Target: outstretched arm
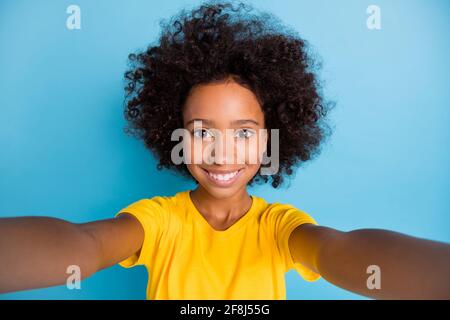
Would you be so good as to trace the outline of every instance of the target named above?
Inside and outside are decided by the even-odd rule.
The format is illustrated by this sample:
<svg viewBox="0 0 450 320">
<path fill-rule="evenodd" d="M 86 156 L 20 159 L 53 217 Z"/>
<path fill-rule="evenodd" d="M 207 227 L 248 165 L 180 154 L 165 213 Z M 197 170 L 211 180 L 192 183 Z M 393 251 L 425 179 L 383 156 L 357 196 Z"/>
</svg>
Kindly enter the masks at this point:
<svg viewBox="0 0 450 320">
<path fill-rule="evenodd" d="M 32 217 L 0 218 L 0 293 L 65 284 L 68 276 L 67 267 L 71 265 L 76 265 L 80 268 L 81 278 L 85 278 L 104 268 L 111 266 L 130 256 L 140 250 L 144 237 L 144 232 L 139 222 L 129 214 L 124 214 L 116 218 L 78 224 L 71 223 L 65 220 L 48 217 Z"/>
<path fill-rule="evenodd" d="M 363 229 L 345 232 L 312 224 L 302 224 L 291 233 L 289 240 L 289 247 L 293 258 L 296 263 L 300 263 L 318 273 L 326 280 L 342 288 L 370 297 L 380 299 L 450 299 L 450 244 L 422 239 L 391 231 L 376 229 Z M 380 288 L 369 289 L 367 282 L 373 271 L 368 270 L 368 266 L 374 266 L 380 270 Z"/>
</svg>

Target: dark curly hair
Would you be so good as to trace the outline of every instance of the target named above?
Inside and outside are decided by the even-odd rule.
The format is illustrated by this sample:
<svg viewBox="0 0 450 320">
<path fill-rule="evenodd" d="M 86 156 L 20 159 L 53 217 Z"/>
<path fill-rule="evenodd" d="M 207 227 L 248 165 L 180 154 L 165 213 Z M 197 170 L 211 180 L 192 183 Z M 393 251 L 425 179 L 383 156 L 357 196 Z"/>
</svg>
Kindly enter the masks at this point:
<svg viewBox="0 0 450 320">
<path fill-rule="evenodd" d="M 223 81 L 231 76 L 240 84 L 250 89 L 260 101 L 268 130 L 275 128 L 279 129 L 279 172 L 271 176 L 273 188 L 282 185 L 284 175 L 292 175 L 294 168 L 318 154 L 320 143 L 331 133 L 330 126 L 323 120 L 335 103 L 325 101 L 321 92 L 321 86 L 315 73 L 320 66 L 310 53 L 306 41 L 279 23 L 273 15 L 263 12 L 258 15 L 251 14 L 252 7 L 244 3 L 208 1 L 189 12 L 184 9 L 169 21 L 160 22 L 162 29 L 158 42 L 144 50 L 129 55 L 130 69 L 125 72 L 126 88 L 126 105 L 124 114 L 128 123 L 125 132 L 143 140 L 147 148 L 152 151 L 159 161 L 157 168 L 175 169 L 186 176 L 191 176 L 185 164 L 175 165 L 171 160 L 171 150 L 179 141 L 171 141 L 171 134 L 174 129 L 183 127 L 182 108 L 191 89 L 197 85 Z M 267 182 L 270 177 L 259 173 L 249 182 L 250 186 L 254 181 Z"/>
</svg>

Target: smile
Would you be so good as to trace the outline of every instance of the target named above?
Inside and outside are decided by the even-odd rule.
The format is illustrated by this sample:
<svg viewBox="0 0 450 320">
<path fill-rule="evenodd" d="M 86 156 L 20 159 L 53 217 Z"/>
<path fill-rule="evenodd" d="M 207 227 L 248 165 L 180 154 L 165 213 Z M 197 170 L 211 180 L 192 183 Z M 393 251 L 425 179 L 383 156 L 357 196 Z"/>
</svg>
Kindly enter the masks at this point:
<svg viewBox="0 0 450 320">
<path fill-rule="evenodd" d="M 218 186 L 229 186 L 240 176 L 244 169 L 240 169 L 233 171 L 225 171 L 221 172 L 217 171 L 209 171 L 205 169 L 202 168 L 203 170 L 206 174 L 211 182 Z"/>
</svg>

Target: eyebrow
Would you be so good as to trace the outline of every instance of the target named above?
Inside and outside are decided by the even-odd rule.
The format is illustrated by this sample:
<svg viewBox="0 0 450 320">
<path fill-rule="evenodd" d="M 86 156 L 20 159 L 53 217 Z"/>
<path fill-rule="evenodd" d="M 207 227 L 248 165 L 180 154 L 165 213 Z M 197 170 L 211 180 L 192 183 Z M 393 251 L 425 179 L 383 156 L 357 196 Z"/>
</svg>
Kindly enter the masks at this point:
<svg viewBox="0 0 450 320">
<path fill-rule="evenodd" d="M 240 125 L 250 123 L 254 124 L 258 126 L 260 124 L 256 121 L 251 119 L 241 119 L 239 120 L 235 120 L 230 123 L 233 125 Z M 186 125 L 187 126 L 195 121 L 201 121 L 206 124 L 209 125 L 211 125 L 215 122 L 207 119 L 194 118 L 196 119 L 192 119 L 187 122 Z"/>
</svg>

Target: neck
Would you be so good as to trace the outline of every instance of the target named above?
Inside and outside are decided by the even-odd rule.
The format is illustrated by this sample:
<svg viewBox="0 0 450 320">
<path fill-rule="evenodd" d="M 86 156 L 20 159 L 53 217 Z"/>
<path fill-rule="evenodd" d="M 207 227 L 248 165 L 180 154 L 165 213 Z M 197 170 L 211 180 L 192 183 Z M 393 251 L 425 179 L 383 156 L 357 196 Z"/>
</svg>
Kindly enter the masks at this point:
<svg viewBox="0 0 450 320">
<path fill-rule="evenodd" d="M 238 219 L 246 213 L 250 208 L 252 204 L 252 199 L 248 193 L 246 187 L 243 188 L 230 197 L 226 198 L 217 198 L 212 195 L 200 185 L 196 189 L 191 192 L 191 198 L 197 208 L 203 216 L 209 220 L 215 221 L 219 223 L 226 223 L 230 221 Z"/>
</svg>

